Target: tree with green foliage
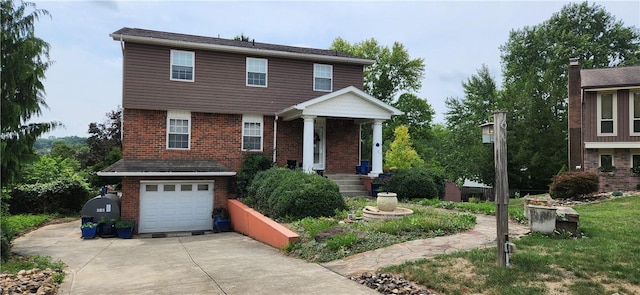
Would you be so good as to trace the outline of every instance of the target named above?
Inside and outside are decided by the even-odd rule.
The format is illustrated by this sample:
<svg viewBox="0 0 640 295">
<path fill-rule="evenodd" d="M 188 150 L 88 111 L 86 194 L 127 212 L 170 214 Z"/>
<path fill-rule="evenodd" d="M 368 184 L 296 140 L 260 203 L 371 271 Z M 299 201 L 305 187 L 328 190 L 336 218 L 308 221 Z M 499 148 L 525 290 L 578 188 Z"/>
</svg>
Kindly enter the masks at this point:
<svg viewBox="0 0 640 295">
<path fill-rule="evenodd" d="M 376 61 L 373 65 L 364 68 L 364 91 L 376 98 L 401 110 L 410 113 L 394 122 L 386 122 L 383 127 L 383 142 L 390 142 L 393 138 L 393 132 L 398 125 L 407 123 L 416 135 L 417 146 L 428 146 L 425 141 L 428 137 L 428 130 L 416 130 L 430 125 L 433 115 L 433 111 L 428 103 L 411 93 L 417 91 L 421 88 L 425 70 L 424 60 L 420 58 L 411 58 L 405 47 L 400 42 L 395 42 L 391 48 L 381 45 L 373 38 L 352 44 L 341 38 L 336 38 L 329 49 L 345 53 L 350 55 Z M 363 141 L 362 159 L 371 159 L 372 132 L 369 124 L 364 124 L 362 130 L 361 137 Z M 421 150 L 425 155 L 430 154 L 425 150 Z"/>
<path fill-rule="evenodd" d="M 330 49 L 367 59 L 375 60 L 374 64 L 365 68 L 364 73 L 364 91 L 386 103 L 393 102 L 397 94 L 404 91 L 418 91 L 421 87 L 425 69 L 424 60 L 421 58 L 412 59 L 403 45 L 396 41 L 391 48 L 380 45 L 374 38 L 357 43 L 352 44 L 339 37 L 333 41 Z"/>
<path fill-rule="evenodd" d="M 12 0 L 1 0 L 1 9 L 2 37 L 0 41 L 1 55 L 1 111 L 0 134 L 1 174 L 2 187 L 7 186 L 18 174 L 22 166 L 35 158 L 33 148 L 35 140 L 41 135 L 58 126 L 59 122 L 37 123 L 30 122 L 33 118 L 40 115 L 42 107 L 47 107 L 45 100 L 45 90 L 42 81 L 45 77 L 45 73 L 51 63 L 49 59 L 49 44 L 35 35 L 34 23 L 41 16 L 48 16 L 48 11 L 35 8 L 35 4 L 28 2 L 21 2 L 17 7 Z"/>
<path fill-rule="evenodd" d="M 509 148 L 510 184 L 517 188 L 547 189 L 552 177 L 567 161 L 567 82 L 568 62 L 570 58 L 579 58 L 582 68 L 610 67 L 639 64 L 640 60 L 640 33 L 637 28 L 626 26 L 600 6 L 585 2 L 567 4 L 561 10 L 539 25 L 511 31 L 508 41 L 500 48 L 503 67 L 505 102 L 510 116 L 508 142 Z"/>
<path fill-rule="evenodd" d="M 390 168 L 394 167 L 398 169 L 403 169 L 407 168 L 424 166 L 424 162 L 413 148 L 410 141 L 409 129 L 406 125 L 401 125 L 396 128 L 394 134 L 395 138 L 391 145 L 390 149 L 385 152 L 385 166 Z"/>
<path fill-rule="evenodd" d="M 99 177 L 94 173 L 99 171 L 118 161 L 122 158 L 122 143 L 121 139 L 122 109 L 120 108 L 106 114 L 107 120 L 102 123 L 93 122 L 89 124 L 89 128 L 88 132 L 90 135 L 86 142 L 87 148 L 83 148 L 78 152 L 76 157 L 80 161 L 82 169 L 87 169 L 90 176 L 88 182 L 95 186 L 101 186 L 107 184 L 113 184 L 121 181 L 117 178 L 109 177 Z"/>
<path fill-rule="evenodd" d="M 447 98 L 445 103 L 448 109 L 445 115 L 447 127 L 449 131 L 444 144 L 444 148 L 447 152 L 443 154 L 446 171 L 452 179 L 468 179 L 479 180 L 484 183 L 491 184 L 494 180 L 493 147 L 482 143 L 480 125 L 488 122 L 494 110 L 498 109 L 499 95 L 495 82 L 486 65 L 483 65 L 476 74 L 471 76 L 467 81 L 462 83 L 465 94 L 465 98 Z"/>
</svg>

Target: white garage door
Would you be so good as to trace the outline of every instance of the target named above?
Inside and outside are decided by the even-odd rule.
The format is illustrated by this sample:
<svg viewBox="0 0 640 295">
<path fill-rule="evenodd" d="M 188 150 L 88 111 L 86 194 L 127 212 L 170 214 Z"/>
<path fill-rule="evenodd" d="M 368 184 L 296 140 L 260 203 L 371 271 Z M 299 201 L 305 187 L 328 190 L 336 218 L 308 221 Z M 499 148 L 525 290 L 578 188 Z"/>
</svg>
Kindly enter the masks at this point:
<svg viewBox="0 0 640 295">
<path fill-rule="evenodd" d="M 212 223 L 211 212 L 213 208 L 213 182 L 175 181 L 169 182 L 141 182 L 140 191 L 140 219 L 138 231 L 142 233 L 180 231 L 208 230 L 212 230 Z"/>
</svg>

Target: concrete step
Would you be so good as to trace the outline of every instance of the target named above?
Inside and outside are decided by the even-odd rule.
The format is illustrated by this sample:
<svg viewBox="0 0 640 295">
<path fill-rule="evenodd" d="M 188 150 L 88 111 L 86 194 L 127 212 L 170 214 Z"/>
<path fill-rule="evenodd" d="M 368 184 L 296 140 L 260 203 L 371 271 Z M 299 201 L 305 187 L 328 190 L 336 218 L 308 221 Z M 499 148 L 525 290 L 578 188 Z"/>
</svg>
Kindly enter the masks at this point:
<svg viewBox="0 0 640 295">
<path fill-rule="evenodd" d="M 341 194 L 347 196 L 367 196 L 367 192 L 366 188 L 362 182 L 361 175 L 353 174 L 331 174 L 326 176 L 337 184 L 339 188 Z"/>
</svg>

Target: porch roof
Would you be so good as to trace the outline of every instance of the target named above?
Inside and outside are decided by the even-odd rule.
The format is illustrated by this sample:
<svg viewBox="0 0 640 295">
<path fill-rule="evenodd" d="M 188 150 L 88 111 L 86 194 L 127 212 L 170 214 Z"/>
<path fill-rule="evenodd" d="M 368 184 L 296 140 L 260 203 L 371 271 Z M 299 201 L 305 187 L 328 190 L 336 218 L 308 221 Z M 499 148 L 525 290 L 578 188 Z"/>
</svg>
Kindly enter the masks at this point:
<svg viewBox="0 0 640 295">
<path fill-rule="evenodd" d="M 227 167 L 215 161 L 203 160 L 172 160 L 144 159 L 128 160 L 122 159 L 108 167 L 96 173 L 100 176 L 233 176 L 237 173 Z"/>
<path fill-rule="evenodd" d="M 371 119 L 389 120 L 393 115 L 402 115 L 401 111 L 384 103 L 378 99 L 353 86 L 350 86 L 292 106 L 275 113 L 280 117 L 287 121 L 299 118 L 303 116 L 331 117 L 338 118 Z"/>
</svg>

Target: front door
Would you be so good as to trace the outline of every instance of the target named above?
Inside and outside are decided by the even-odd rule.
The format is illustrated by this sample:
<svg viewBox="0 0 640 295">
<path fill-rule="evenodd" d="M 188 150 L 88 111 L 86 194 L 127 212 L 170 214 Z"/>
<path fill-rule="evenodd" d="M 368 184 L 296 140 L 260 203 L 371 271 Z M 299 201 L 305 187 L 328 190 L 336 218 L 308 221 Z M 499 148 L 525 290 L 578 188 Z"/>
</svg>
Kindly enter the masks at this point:
<svg viewBox="0 0 640 295">
<path fill-rule="evenodd" d="M 326 122 L 323 118 L 317 118 L 314 124 L 314 159 L 313 170 L 325 170 L 326 148 L 326 140 L 325 136 Z"/>
</svg>

